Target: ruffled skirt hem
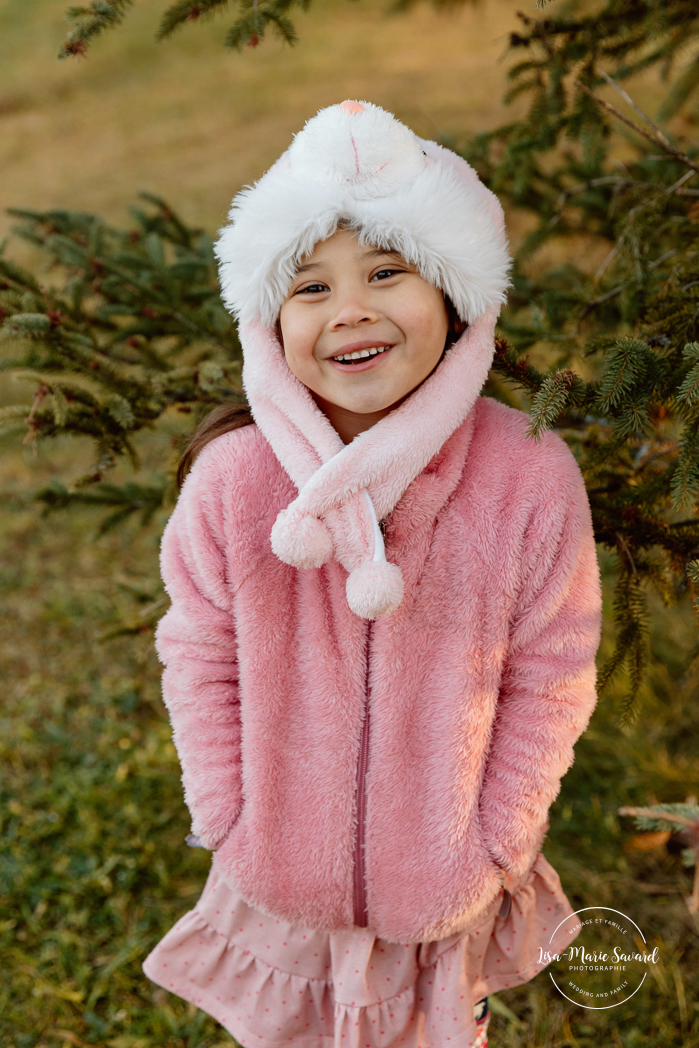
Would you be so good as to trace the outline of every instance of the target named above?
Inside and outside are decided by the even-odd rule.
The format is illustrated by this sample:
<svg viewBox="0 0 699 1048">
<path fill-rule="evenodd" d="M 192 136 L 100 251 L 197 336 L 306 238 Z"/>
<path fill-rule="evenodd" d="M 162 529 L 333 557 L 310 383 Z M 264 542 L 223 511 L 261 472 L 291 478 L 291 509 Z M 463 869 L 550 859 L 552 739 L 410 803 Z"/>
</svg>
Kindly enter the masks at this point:
<svg viewBox="0 0 699 1048">
<path fill-rule="evenodd" d="M 477 1023 L 473 1006 L 490 993 L 527 982 L 550 962 L 541 959 L 543 951 L 560 953 L 571 941 L 570 905 L 562 890 L 557 873 L 540 853 L 527 882 L 514 893 L 508 915 L 494 915 L 480 928 L 432 942 L 405 944 L 387 943 L 365 927 L 327 933 L 268 917 L 247 904 L 221 877 L 214 862 L 198 905 L 179 920 L 143 962 L 143 970 L 152 981 L 203 1009 L 220 1023 L 245 1048 L 280 1048 L 291 1043 L 297 1048 L 444 1048 L 486 1048 L 489 1012 Z"/>
</svg>

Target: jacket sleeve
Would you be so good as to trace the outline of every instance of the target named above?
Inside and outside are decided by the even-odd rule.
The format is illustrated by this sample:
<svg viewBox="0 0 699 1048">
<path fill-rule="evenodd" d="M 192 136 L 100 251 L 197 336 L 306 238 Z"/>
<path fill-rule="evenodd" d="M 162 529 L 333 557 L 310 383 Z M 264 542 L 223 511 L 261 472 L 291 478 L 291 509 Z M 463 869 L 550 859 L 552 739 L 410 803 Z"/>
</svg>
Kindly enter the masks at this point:
<svg viewBox="0 0 699 1048">
<path fill-rule="evenodd" d="M 573 745 L 587 726 L 597 700 L 595 656 L 600 640 L 602 598 L 589 504 L 581 472 L 571 452 L 557 436 L 547 438 L 554 455 L 542 473 L 521 551 L 521 573 L 488 757 L 481 791 L 480 814 L 486 849 L 503 871 L 505 888 L 511 891 L 525 878 L 538 854 L 548 827 L 548 809 L 560 790 L 561 779 L 574 760 Z"/>
<path fill-rule="evenodd" d="M 162 537 L 160 562 L 163 581 L 173 603 L 158 625 L 155 638 L 157 655 L 165 668 L 162 677 L 162 691 L 173 729 L 173 739 L 181 763 L 185 800 L 192 818 L 192 831 L 204 847 L 214 849 L 225 837 L 238 816 L 242 802 L 241 767 L 241 730 L 238 691 L 238 671 L 231 588 L 227 577 L 221 485 L 210 446 L 203 450 L 187 477 Z"/>
</svg>

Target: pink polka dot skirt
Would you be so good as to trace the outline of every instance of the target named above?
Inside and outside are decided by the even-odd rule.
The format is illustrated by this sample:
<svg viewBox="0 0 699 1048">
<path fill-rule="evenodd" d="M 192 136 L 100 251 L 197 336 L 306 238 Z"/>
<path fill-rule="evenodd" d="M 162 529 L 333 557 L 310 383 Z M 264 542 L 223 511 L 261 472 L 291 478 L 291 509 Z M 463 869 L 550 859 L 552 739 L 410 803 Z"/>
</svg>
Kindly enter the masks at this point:
<svg viewBox="0 0 699 1048">
<path fill-rule="evenodd" d="M 389 943 L 363 928 L 327 932 L 301 927 L 262 913 L 247 904 L 219 875 L 214 861 L 202 896 L 194 909 L 183 916 L 147 957 L 142 967 L 151 981 L 193 1003 L 216 1019 L 245 1048 L 278 1048 L 290 1044 L 297 1048 L 487 1048 L 490 1011 L 482 1001 L 490 993 L 526 982 L 546 966 L 538 961 L 540 945 L 551 952 L 562 952 L 574 936 L 568 929 L 575 923 L 564 919 L 573 913 L 555 870 L 540 853 L 525 884 L 512 896 L 508 913 L 496 914 L 478 929 L 432 942 L 405 944 Z M 561 921 L 560 936 L 550 945 L 551 933 Z"/>
</svg>

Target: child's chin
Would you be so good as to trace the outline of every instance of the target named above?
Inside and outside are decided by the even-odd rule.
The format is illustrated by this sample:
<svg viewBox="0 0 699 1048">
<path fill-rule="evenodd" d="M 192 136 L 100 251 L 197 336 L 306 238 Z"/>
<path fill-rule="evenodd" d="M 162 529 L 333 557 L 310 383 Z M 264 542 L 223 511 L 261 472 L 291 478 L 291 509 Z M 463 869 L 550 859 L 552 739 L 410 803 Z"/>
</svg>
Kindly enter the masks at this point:
<svg viewBox="0 0 699 1048">
<path fill-rule="evenodd" d="M 388 410 L 396 403 L 397 398 L 394 396 L 387 396 L 383 397 L 375 397 L 359 398 L 351 397 L 338 399 L 338 406 L 359 415 L 371 415 Z"/>
</svg>

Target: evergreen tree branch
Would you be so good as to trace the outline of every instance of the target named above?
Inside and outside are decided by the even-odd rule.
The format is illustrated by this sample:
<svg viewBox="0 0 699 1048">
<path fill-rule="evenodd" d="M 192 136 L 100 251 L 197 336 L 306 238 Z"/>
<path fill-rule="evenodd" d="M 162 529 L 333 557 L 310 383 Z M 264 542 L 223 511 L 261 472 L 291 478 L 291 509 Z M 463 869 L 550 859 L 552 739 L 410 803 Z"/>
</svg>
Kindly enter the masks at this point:
<svg viewBox="0 0 699 1048">
<path fill-rule="evenodd" d="M 601 669 L 598 676 L 598 689 L 602 694 L 624 665 L 628 665 L 630 677 L 630 689 L 621 704 L 619 715 L 619 725 L 623 726 L 632 722 L 639 711 L 636 702 L 648 658 L 647 646 L 649 627 L 648 604 L 635 564 L 632 572 L 622 571 L 616 590 L 614 604 L 614 616 L 617 627 L 617 636 L 615 649 L 608 661 Z"/>
<path fill-rule="evenodd" d="M 142 485 L 132 482 L 120 486 L 104 483 L 96 483 L 89 492 L 78 490 L 71 491 L 58 481 L 54 479 L 49 485 L 37 491 L 31 496 L 34 501 L 42 506 L 44 515 L 51 511 L 64 510 L 77 506 L 101 508 L 111 507 L 112 512 L 102 519 L 97 527 L 96 535 L 101 536 L 112 530 L 132 515 L 140 513 L 141 517 L 140 522 L 141 526 L 148 526 L 155 513 L 163 506 L 166 490 L 166 486 Z"/>
<path fill-rule="evenodd" d="M 542 432 L 551 428 L 562 412 L 570 404 L 579 405 L 585 398 L 586 386 L 579 376 L 569 369 L 561 369 L 543 381 L 533 401 L 526 433 L 537 441 L 541 439 Z"/>
<path fill-rule="evenodd" d="M 106 30 L 118 26 L 123 20 L 129 8 L 133 6 L 134 0 L 93 0 L 89 7 L 69 7 L 66 13 L 67 19 L 76 23 L 67 35 L 66 41 L 57 54 L 59 59 L 84 56 L 89 42 Z"/>
<path fill-rule="evenodd" d="M 505 339 L 495 338 L 495 351 L 493 367 L 510 379 L 530 390 L 538 392 L 544 381 L 544 377 L 537 369 L 530 365 L 527 357 L 520 361 L 513 349 Z"/>
<path fill-rule="evenodd" d="M 164 14 L 155 38 L 160 41 L 169 38 L 175 30 L 186 23 L 213 16 L 216 12 L 228 6 L 230 0 L 180 0 L 170 6 Z"/>
<path fill-rule="evenodd" d="M 96 465 L 71 485 L 71 494 L 102 481 L 103 475 L 125 454 L 137 470 L 140 466 L 132 435 L 154 425 L 173 406 L 190 413 L 197 404 L 212 406 L 227 396 L 240 396 L 240 352 L 232 321 L 219 298 L 212 242 L 187 227 L 161 200 L 150 201 L 156 213 L 138 213 L 139 230 L 116 231 L 92 217 L 78 213 L 14 211 L 25 223 L 15 231 L 45 251 L 65 272 L 65 285 L 46 290 L 22 269 L 0 258 L 0 305 L 3 335 L 22 351 L 1 362 L 3 369 L 35 384 L 36 392 L 30 409 L 15 405 L 0 418 L 0 428 L 16 431 L 23 417 L 26 443 L 63 434 L 88 436 L 95 442 Z M 107 528 L 127 519 L 136 511 L 133 491 L 106 518 Z M 45 505 L 55 509 L 61 502 L 49 493 Z M 185 350 L 191 357 L 186 363 L 177 358 Z M 121 345 L 130 350 L 129 355 L 116 351 Z"/>
<path fill-rule="evenodd" d="M 661 132 L 649 131 L 641 127 L 622 113 L 611 104 L 599 96 L 586 85 L 579 81 L 575 81 L 575 87 L 584 92 L 602 108 L 630 127 L 637 133 L 655 145 L 657 145 L 679 162 L 689 167 L 695 172 L 699 172 L 699 163 L 690 158 L 671 144 Z M 647 117 L 650 126 L 655 127 Z"/>
<path fill-rule="evenodd" d="M 617 82 L 617 81 L 606 72 L 598 67 L 597 70 L 606 81 L 648 125 L 658 141 L 662 142 L 666 149 L 672 150 L 673 148 L 670 142 L 661 130 L 622 87 Z"/>
</svg>

